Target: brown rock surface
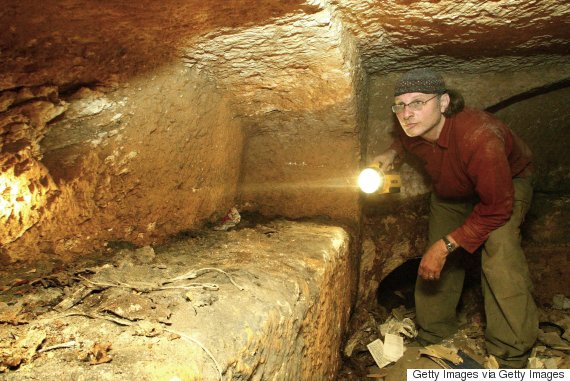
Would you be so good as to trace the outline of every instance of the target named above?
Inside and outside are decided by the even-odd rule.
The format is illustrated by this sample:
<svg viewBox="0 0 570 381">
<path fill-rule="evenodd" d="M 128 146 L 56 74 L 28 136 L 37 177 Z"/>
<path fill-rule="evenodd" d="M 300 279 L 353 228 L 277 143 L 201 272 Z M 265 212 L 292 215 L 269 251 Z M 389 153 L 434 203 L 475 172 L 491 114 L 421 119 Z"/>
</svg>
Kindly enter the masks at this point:
<svg viewBox="0 0 570 381">
<path fill-rule="evenodd" d="M 516 0 L 498 1 L 252 0 L 176 0 L 167 2 L 102 0 L 96 3 L 74 0 L 52 2 L 6 0 L 0 12 L 0 214 L 0 260 L 77 259 L 125 245 L 145 246 L 164 243 L 177 233 L 197 229 L 219 219 L 232 205 L 243 211 L 294 218 L 322 216 L 353 228 L 355 253 L 363 243 L 359 290 L 361 307 L 373 302 L 379 284 L 390 272 L 409 259 L 421 255 L 425 245 L 427 182 L 414 162 L 405 162 L 400 168 L 403 178 L 402 194 L 362 200 L 354 181 L 360 166 L 391 143 L 394 120 L 389 108 L 394 80 L 403 70 L 429 64 L 443 72 L 451 86 L 462 90 L 469 105 L 492 109 L 532 145 L 539 170 L 536 201 L 524 230 L 530 247 L 540 240 L 548 247 L 530 252 L 532 267 L 558 272 L 568 260 L 564 256 L 568 238 L 563 212 L 568 205 L 568 93 L 570 30 L 570 5 L 563 1 Z M 249 364 L 250 347 L 227 366 L 234 372 L 289 372 L 261 363 Z M 318 348 L 329 339 L 326 327 L 307 336 Z M 537 276 L 544 301 L 559 286 Z M 290 337 L 281 336 L 258 351 L 283 350 Z M 104 342 L 92 346 L 90 355 L 106 361 L 109 348 Z M 344 272 L 357 274 L 357 258 L 340 265 Z M 108 310 L 134 318 L 138 311 L 123 312 L 110 303 Z M 276 324 L 267 332 L 276 336 L 290 329 Z M 546 265 L 549 255 L 555 256 L 556 270 Z M 159 343 L 168 353 L 177 344 Z M 326 377 L 336 370 L 335 358 L 326 361 L 333 365 Z M 326 305 L 323 313 L 334 315 L 334 307 Z M 347 284 L 355 285 L 357 276 L 348 276 Z M 292 357 L 302 353 L 292 346 Z M 330 319 L 312 314 L 309 319 Z M 42 335 L 28 338 L 34 344 Z"/>
<path fill-rule="evenodd" d="M 38 267 L 34 273 L 28 268 L 3 269 L 3 286 L 14 285 L 15 278 L 27 279 L 0 296 L 0 320 L 15 323 L 13 311 L 18 307 L 18 317 L 28 324 L 14 326 L 6 324 L 0 325 L 0 369 L 6 372 L 0 377 L 7 380 L 29 380 L 40 374 L 63 379 L 127 379 L 131 380 L 182 379 L 218 379 L 217 362 L 226 379 L 333 380 L 340 365 L 340 347 L 351 306 L 351 291 L 350 238 L 342 228 L 313 223 L 278 222 L 227 232 L 197 232 L 197 236 L 157 248 L 154 257 L 148 253 L 153 249 L 123 250 L 115 255 L 95 256 L 66 268 L 56 265 L 52 273 Z M 82 286 L 94 290 L 70 308 L 50 310 L 65 297 L 70 298 Z M 53 345 L 74 342 L 69 348 L 45 350 Z M 64 289 L 64 273 L 72 276 L 71 282 Z M 17 357 L 20 362 L 10 371 L 2 368 L 14 363 Z M 25 353 L 17 349 L 24 346 L 24 337 L 28 346 Z"/>
<path fill-rule="evenodd" d="M 39 101 L 70 104 L 70 109 L 47 123 L 34 141 L 43 154 L 34 158 L 47 179 L 53 178 L 56 184 L 48 186 L 54 201 L 47 205 L 47 190 L 33 200 L 34 213 L 4 238 L 5 254 L 12 258 L 32 257 L 40 252 L 69 256 L 103 247 L 109 241 L 126 240 L 140 244 L 159 242 L 175 232 L 200 226 L 233 206 L 267 215 L 297 217 L 321 215 L 358 225 L 360 211 L 354 178 L 363 157 L 389 143 L 387 122 L 392 116 L 367 106 L 379 96 L 389 104 L 390 93 L 376 93 L 379 84 L 389 87 L 395 73 L 414 66 L 432 64 L 444 71 L 458 70 L 457 84 L 469 84 L 473 103 L 487 105 L 562 78 L 568 74 L 569 6 L 562 2 L 467 2 L 449 1 L 424 3 L 324 0 L 281 2 L 269 0 L 204 2 L 193 0 L 179 0 L 165 4 L 144 1 L 131 4 L 110 0 L 93 6 L 77 0 L 43 4 L 33 1 L 7 1 L 1 14 L 0 111 L 15 114 L 14 96 L 26 92 Z M 423 184 L 412 177 L 407 188 L 421 194 Z M 488 97 L 486 80 L 501 85 Z M 49 89 L 49 94 L 32 94 L 42 88 Z M 17 147 L 12 144 L 1 155 L 7 155 Z M 519 76 L 521 68 L 532 73 Z"/>
</svg>

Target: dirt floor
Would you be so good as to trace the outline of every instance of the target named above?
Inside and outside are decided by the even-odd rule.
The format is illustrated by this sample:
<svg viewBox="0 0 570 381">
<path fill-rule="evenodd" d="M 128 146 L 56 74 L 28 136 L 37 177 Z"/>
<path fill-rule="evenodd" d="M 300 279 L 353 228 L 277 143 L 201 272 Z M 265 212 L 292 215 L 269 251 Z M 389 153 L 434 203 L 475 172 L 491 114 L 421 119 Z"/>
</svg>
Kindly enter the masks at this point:
<svg viewBox="0 0 570 381">
<path fill-rule="evenodd" d="M 192 338 L 183 334 L 171 319 L 176 315 L 190 318 L 209 308 L 220 298 L 220 289 L 242 286 L 232 286 L 231 275 L 220 270 L 201 270 L 188 266 L 192 248 L 177 251 L 177 255 L 161 255 L 148 246 L 138 249 L 126 247 L 108 254 L 79 261 L 70 264 L 48 261 L 11 266 L 2 270 L 3 291 L 0 295 L 0 370 L 2 379 L 34 380 L 39 379 L 109 380 L 140 375 L 140 379 L 168 379 L 187 376 L 199 370 L 190 366 L 184 370 L 184 347 L 204 356 L 204 364 L 211 364 L 200 372 L 215 370 L 217 365 L 214 358 L 208 359 L 208 350 Z M 180 364 L 179 369 L 173 366 L 157 367 L 154 363 Z"/>
<path fill-rule="evenodd" d="M 403 321 L 407 318 L 415 322 L 415 313 L 413 299 L 413 284 L 417 263 L 411 261 L 387 278 L 380 286 L 381 291 L 378 295 L 378 304 L 365 311 L 360 311 L 358 321 L 353 329 L 344 349 L 344 366 L 339 375 L 339 381 L 371 380 L 375 379 L 393 381 L 406 380 L 406 369 L 441 369 L 442 367 L 428 356 L 420 353 L 424 348 L 413 339 L 403 335 L 406 349 L 401 359 L 380 369 L 365 345 L 377 339 L 383 339 L 380 326 L 389 320 Z M 529 361 L 528 368 L 563 369 L 570 368 L 570 304 L 568 299 L 558 295 L 540 306 L 540 329 L 539 338 L 533 350 L 533 359 Z M 488 357 L 485 348 L 484 331 L 485 321 L 482 296 L 479 285 L 479 280 L 476 276 L 467 280 L 462 299 L 458 310 L 460 322 L 460 329 L 454 337 L 444 341 L 441 345 L 458 351 L 462 351 L 482 366 L 491 367 L 486 361 Z"/>
<path fill-rule="evenodd" d="M 221 380 L 254 379 L 304 379 L 309 371 L 331 380 L 339 366 L 339 354 L 330 349 L 339 347 L 342 338 L 336 327 L 345 325 L 348 318 L 350 296 L 342 296 L 335 286 L 324 286 L 335 280 L 343 290 L 348 282 L 347 264 L 348 234 L 339 227 L 306 222 L 273 221 L 269 223 L 227 231 L 211 229 L 182 235 L 165 246 L 136 248 L 117 241 L 107 251 L 70 263 L 48 260 L 31 263 L 15 263 L 0 270 L 0 380 Z M 320 331 L 331 332 L 321 336 Z"/>
<path fill-rule="evenodd" d="M 188 232 L 165 246 L 136 248 L 124 242 L 113 242 L 105 252 L 69 264 L 52 259 L 28 263 L 15 263 L 0 269 L 0 380 L 114 380 L 118 379 L 157 380 L 219 379 L 219 371 L 243 367 L 242 374 L 253 373 L 238 356 L 250 357 L 266 349 L 250 344 L 260 335 L 275 339 L 268 344 L 276 351 L 291 344 L 280 326 L 272 333 L 263 328 L 261 313 L 277 301 L 277 309 L 269 314 L 281 322 L 283 318 L 279 311 L 287 310 L 288 291 L 297 282 L 298 303 L 314 303 L 306 295 L 315 294 L 311 284 L 303 282 L 316 276 L 312 266 L 317 266 L 327 236 L 335 237 L 328 228 L 311 225 L 294 227 L 280 223 L 266 223 L 231 231 Z M 412 338 L 405 338 L 406 351 L 401 359 L 381 369 L 377 367 L 366 345 L 381 337 L 381 325 L 391 319 L 395 321 L 414 320 L 413 287 L 415 264 L 411 262 L 386 278 L 381 285 L 377 304 L 368 310 L 359 310 L 343 349 L 344 364 L 337 379 L 343 381 L 379 379 L 401 381 L 408 368 L 440 368 L 437 363 L 419 353 L 421 349 Z M 541 334 L 534 349 L 532 367 L 570 368 L 570 301 L 561 295 L 540 306 Z M 485 361 L 484 318 L 477 278 L 468 280 L 459 310 L 461 328 L 455 337 L 443 343 L 448 347 L 460 349 L 481 364 Z M 237 379 L 226 373 L 223 379 Z M 294 320 L 303 321 L 305 317 L 300 315 Z"/>
</svg>

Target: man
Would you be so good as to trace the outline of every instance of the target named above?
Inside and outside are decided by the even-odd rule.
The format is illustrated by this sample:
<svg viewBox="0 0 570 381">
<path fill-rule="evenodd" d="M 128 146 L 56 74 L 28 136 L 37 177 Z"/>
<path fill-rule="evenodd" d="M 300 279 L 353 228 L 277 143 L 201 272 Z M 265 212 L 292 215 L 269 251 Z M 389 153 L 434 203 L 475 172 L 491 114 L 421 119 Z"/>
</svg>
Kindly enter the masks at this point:
<svg viewBox="0 0 570 381">
<path fill-rule="evenodd" d="M 430 202 L 429 233 L 429 247 L 421 259 L 415 291 L 417 321 L 420 328 L 419 341 L 437 343 L 457 330 L 456 308 L 461 294 L 465 273 L 460 257 L 469 253 L 481 253 L 482 272 L 481 276 L 486 318 L 485 334 L 488 353 L 494 355 L 502 366 L 523 368 L 538 334 L 538 319 L 536 307 L 531 294 L 532 287 L 526 260 L 520 244 L 520 226 L 529 207 L 532 196 L 532 170 L 530 149 L 507 126 L 490 114 L 464 107 L 462 95 L 447 89 L 443 78 L 432 69 L 415 69 L 404 74 L 395 84 L 395 103 L 392 108 L 401 126 L 400 136 L 387 151 L 372 160 L 382 163 L 382 169 L 389 169 L 396 157 L 407 151 L 419 157 L 432 181 L 433 189 Z"/>
</svg>

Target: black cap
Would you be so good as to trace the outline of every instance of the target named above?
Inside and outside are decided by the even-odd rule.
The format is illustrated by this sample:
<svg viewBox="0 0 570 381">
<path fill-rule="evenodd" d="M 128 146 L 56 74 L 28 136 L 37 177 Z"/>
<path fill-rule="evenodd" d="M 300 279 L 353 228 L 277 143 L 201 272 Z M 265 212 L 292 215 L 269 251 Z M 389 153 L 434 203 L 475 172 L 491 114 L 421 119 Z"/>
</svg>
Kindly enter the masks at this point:
<svg viewBox="0 0 570 381">
<path fill-rule="evenodd" d="M 399 78 L 395 86 L 394 96 L 396 96 L 407 93 L 412 93 L 441 94 L 446 92 L 446 86 L 443 78 L 440 74 L 429 68 L 420 68 L 408 71 Z"/>
</svg>

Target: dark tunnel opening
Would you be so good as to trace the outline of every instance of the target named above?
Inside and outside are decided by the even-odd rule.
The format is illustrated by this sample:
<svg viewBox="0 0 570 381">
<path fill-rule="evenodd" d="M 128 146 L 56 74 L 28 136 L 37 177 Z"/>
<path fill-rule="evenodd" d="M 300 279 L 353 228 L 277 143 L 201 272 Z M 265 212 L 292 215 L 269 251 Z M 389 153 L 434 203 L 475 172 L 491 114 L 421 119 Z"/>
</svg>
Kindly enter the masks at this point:
<svg viewBox="0 0 570 381">
<path fill-rule="evenodd" d="M 414 258 L 407 261 L 398 267 L 382 280 L 378 287 L 377 294 L 376 293 L 378 306 L 389 315 L 394 309 L 403 308 L 408 311 L 415 310 L 414 291 L 418 268 L 421 258 Z M 467 309 L 468 311 L 474 310 L 482 310 L 480 303 L 482 299 L 480 287 L 481 281 L 481 270 L 480 255 L 476 254 L 461 253 L 465 270 L 465 279 L 462 294 L 457 307 L 458 314 L 465 314 Z"/>
</svg>

